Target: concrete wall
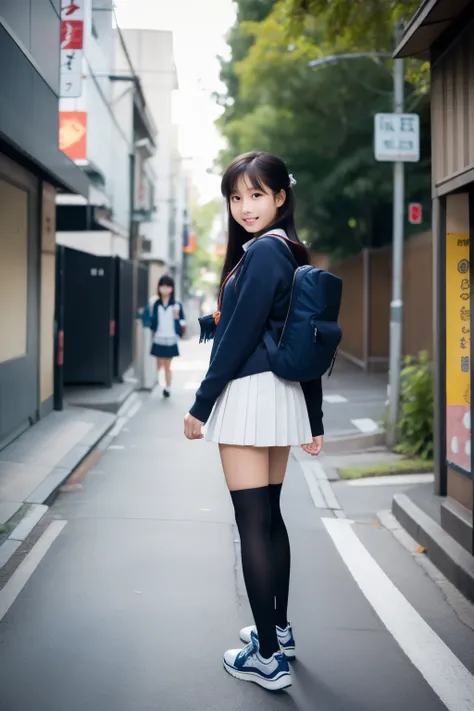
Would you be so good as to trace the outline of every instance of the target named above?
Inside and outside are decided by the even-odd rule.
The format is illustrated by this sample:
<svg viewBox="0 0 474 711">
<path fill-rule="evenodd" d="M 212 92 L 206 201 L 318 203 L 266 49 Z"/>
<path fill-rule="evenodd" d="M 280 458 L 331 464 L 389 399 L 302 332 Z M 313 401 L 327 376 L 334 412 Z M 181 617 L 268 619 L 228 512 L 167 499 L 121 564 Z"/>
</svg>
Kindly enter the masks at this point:
<svg viewBox="0 0 474 711">
<path fill-rule="evenodd" d="M 155 190 L 155 201 L 157 209 L 152 222 L 141 225 L 140 233 L 152 242 L 151 257 L 169 262 L 170 213 L 172 193 L 173 167 L 173 144 L 174 140 L 172 118 L 172 91 L 177 88 L 177 82 L 173 51 L 173 37 L 171 32 L 139 29 L 122 31 L 135 70 L 140 78 L 149 110 L 158 129 L 158 145 L 156 153 L 150 160 L 156 177 Z M 116 48 L 115 69 L 118 74 L 129 70 L 120 50 L 118 37 L 116 38 Z"/>
</svg>

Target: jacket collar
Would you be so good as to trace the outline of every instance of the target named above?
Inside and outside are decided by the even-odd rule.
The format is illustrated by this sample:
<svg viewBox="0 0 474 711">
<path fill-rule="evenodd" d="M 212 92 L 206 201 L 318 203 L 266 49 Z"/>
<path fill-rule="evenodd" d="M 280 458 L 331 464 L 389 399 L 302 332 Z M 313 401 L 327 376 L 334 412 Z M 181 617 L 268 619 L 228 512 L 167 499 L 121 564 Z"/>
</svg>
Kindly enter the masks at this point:
<svg viewBox="0 0 474 711">
<path fill-rule="evenodd" d="M 243 244 L 243 249 L 245 253 L 249 248 L 256 240 L 269 234 L 278 236 L 283 238 L 287 238 L 286 232 L 282 228 L 278 228 L 269 231 L 258 237 L 255 237 Z"/>
</svg>

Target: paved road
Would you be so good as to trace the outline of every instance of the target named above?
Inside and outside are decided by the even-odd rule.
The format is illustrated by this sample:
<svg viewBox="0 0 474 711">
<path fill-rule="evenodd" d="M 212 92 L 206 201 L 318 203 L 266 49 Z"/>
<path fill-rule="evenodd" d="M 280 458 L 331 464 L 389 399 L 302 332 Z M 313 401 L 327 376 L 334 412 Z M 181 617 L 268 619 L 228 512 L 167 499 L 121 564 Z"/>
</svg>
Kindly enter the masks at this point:
<svg viewBox="0 0 474 711">
<path fill-rule="evenodd" d="M 0 593 L 0 667 L 0 708 L 4 711 L 109 711 L 212 711 L 297 709 L 303 711 L 412 711 L 474 711 L 474 632 L 459 620 L 441 592 L 392 534 L 365 517 L 359 523 L 347 491 L 338 490 L 355 523 L 338 518 L 332 510 L 316 509 L 299 459 L 292 457 L 283 499 L 293 550 L 291 617 L 297 638 L 299 660 L 293 666 L 294 684 L 289 692 L 274 696 L 253 685 L 231 679 L 221 668 L 222 651 L 238 644 L 238 628 L 251 622 L 240 570 L 238 542 L 230 502 L 213 445 L 187 442 L 181 435 L 183 417 L 193 395 L 185 389 L 199 355 L 189 346 L 187 362 L 177 373 L 173 400 L 163 402 L 158 392 L 144 401 L 82 481 L 81 487 L 60 495 L 43 526 L 34 533 L 39 542 Z"/>
</svg>

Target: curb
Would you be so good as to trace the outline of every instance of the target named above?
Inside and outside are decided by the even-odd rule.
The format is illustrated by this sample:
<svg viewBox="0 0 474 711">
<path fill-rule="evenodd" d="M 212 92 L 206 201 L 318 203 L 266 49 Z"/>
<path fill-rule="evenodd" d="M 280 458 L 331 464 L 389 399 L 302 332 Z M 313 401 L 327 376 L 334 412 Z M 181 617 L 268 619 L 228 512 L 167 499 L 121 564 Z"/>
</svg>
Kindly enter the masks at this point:
<svg viewBox="0 0 474 711">
<path fill-rule="evenodd" d="M 462 592 L 465 597 L 474 603 L 474 558 L 434 521 L 426 514 L 404 494 L 396 494 L 393 498 L 392 509 L 393 515 L 411 536 L 426 549 L 427 556 L 434 564 L 456 588 Z"/>
<path fill-rule="evenodd" d="M 337 454 L 350 453 L 362 451 L 385 445 L 385 432 L 380 430 L 369 434 L 342 435 L 331 438 L 325 440 L 324 445 L 324 452 L 329 455 Z"/>
<path fill-rule="evenodd" d="M 50 507 L 54 501 L 61 486 L 70 476 L 113 427 L 116 421 L 116 416 L 110 414 L 108 421 L 96 426 L 92 432 L 88 434 L 85 440 L 74 447 L 59 464 L 63 466 L 56 466 L 37 488 L 28 498 L 24 503 L 31 504 L 45 504 Z M 63 465 L 67 460 L 67 466 Z"/>
<path fill-rule="evenodd" d="M 85 440 L 87 444 L 75 446 L 67 456 L 68 465 L 54 468 L 44 480 L 28 498 L 20 509 L 27 507 L 25 513 L 4 541 L 0 546 L 0 571 L 15 553 L 48 511 L 55 499 L 61 486 L 87 457 L 99 444 L 116 423 L 116 415 L 111 415 L 107 422 L 95 428 L 95 432 L 89 433 Z M 15 516 L 10 521 L 14 520 Z"/>
</svg>

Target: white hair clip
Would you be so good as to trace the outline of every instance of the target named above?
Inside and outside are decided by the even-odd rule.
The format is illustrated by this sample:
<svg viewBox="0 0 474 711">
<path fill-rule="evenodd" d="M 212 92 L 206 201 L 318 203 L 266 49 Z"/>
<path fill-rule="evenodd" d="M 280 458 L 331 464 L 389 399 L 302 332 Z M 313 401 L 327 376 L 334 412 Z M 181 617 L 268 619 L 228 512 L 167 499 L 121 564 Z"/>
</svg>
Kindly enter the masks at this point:
<svg viewBox="0 0 474 711">
<path fill-rule="evenodd" d="M 289 183 L 290 187 L 292 187 L 298 183 L 292 174 L 289 174 Z"/>
</svg>

